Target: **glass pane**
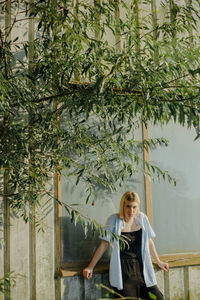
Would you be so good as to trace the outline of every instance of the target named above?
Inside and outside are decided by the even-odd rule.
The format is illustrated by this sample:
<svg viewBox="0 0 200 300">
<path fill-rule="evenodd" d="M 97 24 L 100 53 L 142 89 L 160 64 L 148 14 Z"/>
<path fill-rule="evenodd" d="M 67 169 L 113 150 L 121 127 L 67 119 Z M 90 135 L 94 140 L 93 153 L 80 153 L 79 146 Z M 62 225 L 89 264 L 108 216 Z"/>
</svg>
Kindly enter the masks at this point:
<svg viewBox="0 0 200 300">
<path fill-rule="evenodd" d="M 62 177 L 61 180 L 61 197 L 62 201 L 71 204 L 77 203 L 80 205 L 75 207 L 84 214 L 91 218 L 96 220 L 99 224 L 104 225 L 108 217 L 112 214 L 118 212 L 120 200 L 123 193 L 128 190 L 132 190 L 136 192 L 140 195 L 141 203 L 141 210 L 144 210 L 145 206 L 144 177 L 142 172 L 139 172 L 134 178 L 130 179 L 120 188 L 116 192 L 112 193 L 102 189 L 97 191 L 97 198 L 93 204 L 91 200 L 86 206 L 85 201 L 87 197 L 85 191 L 85 187 L 80 183 L 75 186 L 75 179 Z M 94 253 L 100 242 L 98 232 L 94 238 L 89 228 L 87 236 L 85 239 L 84 231 L 80 224 L 75 225 L 71 223 L 69 218 L 64 208 L 63 207 L 62 216 L 62 263 L 70 262 L 74 262 L 90 260 Z M 141 140 L 142 138 L 142 131 L 140 127 L 138 130 L 135 138 Z M 102 258 L 106 260 L 109 255 L 109 250 L 106 255 Z M 143 154 L 141 152 L 141 159 Z"/>
<path fill-rule="evenodd" d="M 186 252 L 195 251 L 200 249 L 200 229 L 199 220 L 200 198 L 200 188 L 199 179 L 200 161 L 199 157 L 200 153 L 200 139 L 194 141 L 196 134 L 195 129 L 187 129 L 171 122 L 162 128 L 153 126 L 149 127 L 149 133 L 150 137 L 165 137 L 169 142 L 168 147 L 161 147 L 151 151 L 151 161 L 159 166 L 162 170 L 168 170 L 171 175 L 178 181 L 176 187 L 168 183 L 168 180 L 152 183 L 153 226 L 157 235 L 155 242 L 156 242 L 157 249 L 160 254 L 167 254 L 179 252 Z"/>
</svg>

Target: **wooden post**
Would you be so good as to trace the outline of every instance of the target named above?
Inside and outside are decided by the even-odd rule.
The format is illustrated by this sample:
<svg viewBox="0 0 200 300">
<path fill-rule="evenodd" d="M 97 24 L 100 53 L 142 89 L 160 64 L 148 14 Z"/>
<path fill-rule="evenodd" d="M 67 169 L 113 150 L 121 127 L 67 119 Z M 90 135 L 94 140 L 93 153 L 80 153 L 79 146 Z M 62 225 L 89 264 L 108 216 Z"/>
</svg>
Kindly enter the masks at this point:
<svg viewBox="0 0 200 300">
<path fill-rule="evenodd" d="M 134 5 L 133 9 L 134 17 L 134 27 L 136 28 L 134 28 L 136 35 L 136 42 L 135 47 L 136 53 L 138 57 L 138 60 L 140 60 L 140 37 L 139 20 L 139 0 L 134 0 Z"/>
<path fill-rule="evenodd" d="M 144 181 L 145 186 L 145 190 L 146 208 L 146 213 L 150 222 L 151 225 L 152 223 L 152 202 L 151 191 L 151 187 L 150 178 L 148 174 L 148 170 L 146 166 L 145 162 L 149 163 L 150 160 L 149 149 L 148 150 L 145 146 L 143 152 L 144 153 L 143 158 L 144 156 L 144 161 L 145 179 L 145 183 Z M 143 123 L 142 122 L 142 126 L 143 140 L 149 141 L 148 134 L 148 133 L 146 125 Z"/>
<path fill-rule="evenodd" d="M 120 15 L 119 4 L 119 0 L 116 0 L 115 5 L 115 18 L 116 24 L 115 35 L 116 45 L 116 49 L 120 51 L 121 49 L 121 45 L 120 30 Z"/>
<path fill-rule="evenodd" d="M 55 289 L 55 299 L 57 300 L 61 300 L 61 281 L 60 277 L 61 261 L 61 221 L 62 207 L 56 200 L 54 205 L 55 213 L 55 264 L 56 268 Z M 60 175 L 57 171 L 54 176 L 54 198 L 59 200 L 57 201 L 61 201 L 61 192 L 60 179 Z"/>
<path fill-rule="evenodd" d="M 151 4 L 152 16 L 153 32 L 153 38 L 154 42 L 156 42 L 158 34 L 157 25 L 158 27 L 157 17 L 156 0 L 152 0 Z M 158 48 L 156 44 L 154 44 L 154 60 L 156 65 L 158 65 L 159 61 L 159 53 Z"/>
<path fill-rule="evenodd" d="M 29 218 L 29 247 L 30 255 L 29 259 L 30 265 L 30 299 L 32 300 L 36 300 L 36 234 L 35 213 L 35 205 L 36 204 L 32 203 L 29 208 L 30 209 Z M 29 71 L 30 75 L 33 71 L 34 49 L 34 19 L 33 15 L 29 17 L 29 36 L 28 34 L 29 42 L 29 48 L 28 57 Z M 33 9 L 33 0 L 29 0 L 29 13 L 30 15 Z M 32 167 L 32 160 L 34 159 L 31 154 L 30 157 L 30 172 L 33 172 Z M 32 188 L 30 185 L 30 192 Z M 31 140 L 30 138 L 30 142 L 31 144 Z"/>
<path fill-rule="evenodd" d="M 149 220 L 152 225 L 153 218 L 152 215 L 152 205 L 151 186 L 150 177 L 148 174 L 148 170 L 146 165 L 145 162 L 149 163 L 150 161 L 150 159 L 149 148 L 148 148 L 144 146 L 144 160 L 145 180 L 145 190 L 146 208 L 146 212 Z M 157 26 L 158 26 L 157 22 L 157 18 L 156 1 L 154 0 L 152 0 L 151 5 L 152 14 L 153 34 L 153 38 L 156 43 L 157 37 Z M 148 130 L 145 124 L 144 123 L 142 124 L 143 140 L 149 141 L 148 132 Z M 155 64 L 158 64 L 159 60 L 158 54 L 158 49 L 156 45 L 155 44 L 154 54 L 154 58 Z"/>
<path fill-rule="evenodd" d="M 61 300 L 61 280 L 60 276 L 61 264 L 61 225 L 62 207 L 60 203 L 58 202 L 61 202 L 61 178 L 60 174 L 58 170 L 56 170 L 54 177 L 54 198 L 58 200 L 59 201 L 55 201 L 54 207 L 55 211 L 55 264 L 56 268 L 55 293 L 55 299 L 57 300 Z M 55 123 L 56 121 L 56 126 L 59 130 L 60 125 L 59 102 L 57 98 L 54 102 L 54 110 L 56 110 L 56 118 Z M 57 138 L 57 142 L 59 145 L 60 141 L 59 138 Z"/>
<path fill-rule="evenodd" d="M 95 39 L 98 40 L 100 39 L 99 29 L 100 23 L 100 17 L 99 10 L 100 0 L 94 0 L 94 7 L 95 13 L 94 11 L 95 27 Z"/>
<path fill-rule="evenodd" d="M 146 213 L 148 217 L 150 224 L 152 224 L 152 208 L 151 189 L 150 179 L 149 177 L 147 167 L 145 163 L 146 162 L 150 163 L 149 162 L 149 148 L 148 150 L 145 146 L 143 150 L 144 168 L 145 172 L 144 179 L 145 195 Z M 136 53 L 138 56 L 138 63 L 140 60 L 140 41 L 139 22 L 139 9 L 138 0 L 134 0 L 134 9 L 135 25 L 134 23 L 136 34 L 136 42 L 135 49 Z M 145 124 L 142 121 L 142 134 L 143 140 L 147 140 L 148 142 L 148 132 Z"/>
<path fill-rule="evenodd" d="M 7 276 L 10 272 L 10 205 L 8 196 L 5 196 L 9 194 L 10 190 L 8 184 L 9 186 L 9 172 L 7 169 L 4 173 L 4 195 L 5 195 L 3 200 L 4 202 L 4 276 Z M 5 300 L 11 299 L 10 298 L 10 289 L 8 286 L 7 293 L 5 296 Z"/>
<path fill-rule="evenodd" d="M 190 267 L 186 266 L 184 268 L 184 288 L 185 298 L 186 300 L 190 300 L 190 296 L 189 285 L 189 268 Z"/>
<path fill-rule="evenodd" d="M 36 205 L 32 204 L 29 209 L 30 209 L 29 218 L 30 218 L 29 223 L 29 251 L 30 273 L 30 299 L 32 300 L 36 300 L 36 238 L 35 219 L 35 206 Z"/>
<path fill-rule="evenodd" d="M 10 191 L 9 182 L 9 170 L 5 170 L 4 173 L 4 195 L 3 199 L 4 207 L 4 242 L 5 240 L 4 249 L 4 276 L 7 276 L 10 272 L 10 206 L 9 197 L 6 195 L 9 195 Z M 8 43 L 11 39 L 11 0 L 6 0 L 5 15 L 5 28 L 6 42 Z M 5 71 L 6 76 L 8 75 L 9 71 L 9 58 L 6 58 L 7 61 L 5 65 L 6 70 Z M 7 293 L 5 296 L 5 300 L 11 299 L 10 298 L 10 289 L 8 286 Z M 9 122 L 9 113 L 6 117 L 5 115 L 4 121 L 5 127 Z"/>
<path fill-rule="evenodd" d="M 166 300 L 170 300 L 170 291 L 169 278 L 169 274 L 168 272 L 164 272 L 164 290 L 165 298 Z"/>
</svg>

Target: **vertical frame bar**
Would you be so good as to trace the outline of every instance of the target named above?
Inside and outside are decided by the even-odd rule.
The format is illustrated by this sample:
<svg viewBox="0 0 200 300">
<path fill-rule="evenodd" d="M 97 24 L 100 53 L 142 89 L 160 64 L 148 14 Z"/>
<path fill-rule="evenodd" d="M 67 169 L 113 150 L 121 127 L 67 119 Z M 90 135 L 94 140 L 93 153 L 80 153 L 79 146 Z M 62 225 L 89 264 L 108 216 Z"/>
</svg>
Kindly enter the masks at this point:
<svg viewBox="0 0 200 300">
<path fill-rule="evenodd" d="M 168 272 L 164 272 L 164 290 L 165 298 L 166 300 L 170 300 L 170 291 L 169 278 L 169 274 Z"/>
<path fill-rule="evenodd" d="M 29 218 L 30 216 L 29 225 L 29 248 L 30 254 L 29 253 L 30 274 L 30 296 L 31 300 L 36 300 L 36 236 L 35 215 L 35 205 L 36 204 L 32 203 L 29 209 L 30 209 Z M 34 18 L 31 14 L 33 10 L 33 0 L 29 0 L 29 21 L 28 36 L 29 44 L 28 61 L 29 73 L 31 74 L 33 71 L 34 51 Z M 32 160 L 32 158 L 29 159 Z M 32 170 L 29 171 L 32 172 Z"/>
<path fill-rule="evenodd" d="M 154 42 L 155 42 L 156 42 L 158 34 L 158 29 L 157 31 L 158 24 L 157 17 L 156 0 L 152 0 L 151 4 L 152 16 L 153 33 L 153 38 Z M 158 47 L 157 47 L 156 43 L 154 43 L 154 57 L 155 64 L 158 64 L 159 63 L 158 59 L 159 59 Z"/>
<path fill-rule="evenodd" d="M 116 44 L 116 48 L 119 52 L 121 49 L 121 45 L 120 30 L 120 15 L 119 4 L 119 0 L 116 0 L 115 3 L 115 20 L 116 24 L 115 35 Z"/>
<path fill-rule="evenodd" d="M 28 58 L 29 68 L 29 72 L 30 74 L 33 70 L 34 54 L 34 18 L 32 14 L 31 16 L 29 16 L 29 34 L 28 32 L 29 46 Z M 34 3 L 33 0 L 29 0 L 29 15 L 32 13 L 34 8 L 33 7 Z"/>
<path fill-rule="evenodd" d="M 61 219 L 62 215 L 61 196 L 61 178 L 60 174 L 58 170 L 56 170 L 54 174 L 54 197 L 55 201 L 54 206 L 54 218 L 55 222 L 54 226 L 54 234 L 55 238 L 54 247 L 55 259 L 54 257 L 55 271 L 55 300 L 61 300 L 61 280 L 60 276 L 61 264 Z M 55 121 L 55 125 L 59 130 L 60 124 L 60 115 L 59 108 L 60 106 L 59 99 L 55 99 L 53 104 L 53 108 L 56 112 Z M 76 17 L 78 13 L 78 0 L 72 0 L 73 12 Z M 57 0 L 53 0 L 52 5 L 52 7 L 56 13 L 58 4 Z M 79 82 L 80 75 L 78 71 L 74 74 L 75 79 Z M 55 35 L 56 32 L 56 28 L 52 30 Z M 60 143 L 59 136 L 57 140 L 58 145 Z M 57 78 L 55 73 L 55 82 L 57 82 Z M 56 84 L 53 87 L 54 91 L 56 88 Z"/>
<path fill-rule="evenodd" d="M 4 205 L 4 276 L 6 277 L 10 272 L 10 205 L 8 196 L 5 196 L 9 194 L 9 189 L 8 185 L 9 179 L 9 175 L 8 170 L 5 170 L 4 177 L 4 195 L 3 199 Z M 10 288 L 8 287 L 7 291 L 7 295 L 5 295 L 5 300 L 11 299 L 10 298 Z"/>
<path fill-rule="evenodd" d="M 10 205 L 8 195 L 10 191 L 9 186 L 9 170 L 5 170 L 4 173 L 4 195 L 3 199 L 4 207 L 4 255 L 4 276 L 8 275 L 10 272 Z M 11 39 L 11 0 L 6 0 L 5 13 L 5 26 L 6 42 L 8 43 Z M 7 295 L 5 295 L 5 300 L 11 299 L 10 298 L 10 289 L 8 286 Z M 9 122 L 9 114 L 6 118 L 6 123 Z M 8 69 L 6 70 L 5 71 L 8 76 L 9 71 Z M 7 60 L 7 67 L 5 68 L 8 68 L 9 58 Z"/>
<path fill-rule="evenodd" d="M 61 177 L 60 175 L 57 171 L 54 177 L 54 196 L 58 201 L 55 200 L 54 208 L 55 212 L 55 264 L 56 268 L 55 273 L 56 273 L 55 280 L 55 298 L 56 300 L 60 300 L 61 298 L 61 280 L 60 276 L 61 262 L 61 224 L 62 208 L 61 204 L 58 202 L 61 202 Z"/>
<path fill-rule="evenodd" d="M 35 215 L 35 205 L 33 204 L 29 207 L 30 211 L 29 218 L 30 216 L 29 225 L 29 258 L 30 276 L 30 296 L 31 300 L 36 300 L 36 242 Z"/>
<path fill-rule="evenodd" d="M 78 10 L 79 0 L 74 0 L 72 1 L 73 9 L 73 13 L 74 19 L 73 17 L 74 21 L 73 19 L 74 25 L 76 22 L 76 18 L 78 18 Z M 80 74 L 78 70 L 75 70 L 74 74 L 74 78 L 76 81 L 80 81 Z M 57 7 L 57 0 L 54 0 L 55 4 L 54 2 L 55 7 Z"/>
<path fill-rule="evenodd" d="M 148 174 L 146 164 L 144 165 L 145 173 L 145 188 L 146 208 L 146 212 L 149 220 L 152 225 L 153 220 L 152 213 L 152 204 L 151 185 L 150 178 Z M 151 3 L 152 19 L 153 35 L 153 39 L 156 43 L 157 37 L 157 28 L 158 24 L 157 21 L 157 17 L 156 0 L 152 0 Z M 149 163 L 150 161 L 150 157 L 149 148 L 144 147 L 144 164 L 145 162 Z M 149 141 L 148 132 L 148 130 L 145 124 L 143 123 L 142 127 L 143 133 L 143 139 L 147 141 Z M 154 58 L 155 64 L 158 64 L 158 49 L 156 45 L 154 43 Z"/>
<path fill-rule="evenodd" d="M 145 177 L 144 179 L 145 191 L 146 209 L 146 213 L 150 222 L 151 225 L 152 223 L 152 203 L 151 188 L 150 177 L 149 177 L 147 168 L 145 162 L 149 163 L 150 161 L 149 149 L 148 149 L 144 146 L 143 154 L 144 162 Z M 147 127 L 146 126 L 143 122 L 142 125 L 142 130 L 143 140 L 149 141 L 147 140 L 149 140 Z"/>
<path fill-rule="evenodd" d="M 149 150 L 144 146 L 143 152 L 144 168 L 145 172 L 144 179 L 145 199 L 146 209 L 146 213 L 148 217 L 150 224 L 152 224 L 152 206 L 151 187 L 150 178 L 148 174 L 147 166 L 146 166 L 145 162 L 149 163 L 150 159 Z M 139 27 L 140 23 L 139 12 L 139 0 L 134 0 L 133 3 L 134 4 L 133 9 L 135 21 L 134 20 L 134 25 L 136 33 L 136 41 L 135 50 L 138 56 L 138 62 L 140 59 L 140 34 Z M 147 141 L 149 140 L 147 127 L 146 126 L 144 122 L 142 122 L 142 139 Z"/>
<path fill-rule="evenodd" d="M 190 296 L 189 285 L 189 268 L 190 267 L 186 266 L 184 268 L 184 292 L 185 300 L 190 300 Z"/>
<path fill-rule="evenodd" d="M 137 56 L 138 54 L 138 59 L 140 59 L 140 40 L 139 19 L 139 0 L 135 0 L 133 1 L 134 5 L 133 7 L 134 19 L 134 27 L 135 27 L 134 29 L 136 33 L 136 43 L 135 48 Z"/>
<path fill-rule="evenodd" d="M 95 13 L 94 11 L 95 27 L 95 39 L 99 41 L 100 39 L 99 29 L 100 23 L 100 17 L 99 10 L 100 0 L 94 0 L 94 9 Z"/>
</svg>

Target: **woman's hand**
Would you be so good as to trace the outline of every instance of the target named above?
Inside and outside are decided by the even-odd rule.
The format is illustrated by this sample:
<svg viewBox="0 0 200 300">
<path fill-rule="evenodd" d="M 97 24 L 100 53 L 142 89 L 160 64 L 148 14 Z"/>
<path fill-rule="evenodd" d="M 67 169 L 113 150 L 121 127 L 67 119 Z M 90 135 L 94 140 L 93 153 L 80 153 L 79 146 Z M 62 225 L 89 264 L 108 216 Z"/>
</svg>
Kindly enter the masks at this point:
<svg viewBox="0 0 200 300">
<path fill-rule="evenodd" d="M 85 278 L 89 280 L 91 278 L 92 278 L 93 273 L 93 269 L 89 267 L 88 267 L 83 270 L 83 274 L 84 278 Z"/>
<path fill-rule="evenodd" d="M 160 261 L 157 263 L 159 267 L 163 270 L 167 272 L 169 271 L 169 267 L 168 263 L 161 261 Z"/>
<path fill-rule="evenodd" d="M 108 247 L 109 244 L 110 243 L 104 240 L 102 240 L 93 257 L 91 261 L 87 267 L 83 270 L 83 274 L 84 278 L 88 279 L 88 281 L 91 277 L 92 279 L 93 271 L 93 270 L 95 266 L 102 256 Z"/>
<path fill-rule="evenodd" d="M 108 247 L 109 244 L 110 243 L 104 240 L 102 240 L 93 257 L 91 261 L 87 267 L 83 270 L 83 274 L 84 278 L 88 279 L 92 278 L 93 272 L 93 270 L 95 266 L 102 256 Z"/>
<path fill-rule="evenodd" d="M 169 271 L 169 267 L 168 263 L 164 262 L 160 260 L 155 247 L 154 243 L 152 239 L 149 239 L 149 243 L 150 251 L 151 255 L 155 261 L 156 264 L 163 270 L 167 272 Z"/>
</svg>

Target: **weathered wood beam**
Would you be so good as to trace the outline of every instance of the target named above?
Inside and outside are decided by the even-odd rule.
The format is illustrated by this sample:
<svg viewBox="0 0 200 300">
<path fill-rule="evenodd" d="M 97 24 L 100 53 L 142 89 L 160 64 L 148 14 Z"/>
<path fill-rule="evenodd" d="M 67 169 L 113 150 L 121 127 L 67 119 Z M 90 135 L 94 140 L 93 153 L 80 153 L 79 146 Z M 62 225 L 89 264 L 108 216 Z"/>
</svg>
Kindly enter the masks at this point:
<svg viewBox="0 0 200 300">
<path fill-rule="evenodd" d="M 145 191 L 146 213 L 148 217 L 150 223 L 152 226 L 152 201 L 151 188 L 150 175 L 148 175 L 148 170 L 145 162 L 150 163 L 150 159 L 149 148 L 145 147 L 144 147 L 143 151 L 144 167 L 145 172 L 144 179 Z M 143 122 L 142 124 L 142 130 L 143 140 L 147 141 L 149 140 L 147 127 L 146 126 Z"/>
<path fill-rule="evenodd" d="M 5 241 L 4 248 L 4 276 L 6 277 L 10 272 L 11 271 L 10 266 L 10 202 L 8 197 L 4 195 L 3 199 L 4 205 L 4 243 Z M 8 0 L 6 1 L 5 12 L 5 28 L 6 42 L 10 42 L 11 38 L 11 29 L 10 31 L 11 25 L 11 2 L 12 1 Z M 9 194 L 10 192 L 9 179 L 10 181 L 9 171 L 5 169 L 4 174 L 4 194 Z M 9 58 L 7 58 L 5 53 L 5 76 L 7 77 L 9 74 Z M 9 122 L 9 113 L 4 117 L 4 123 L 5 127 L 8 126 Z M 10 287 L 8 286 L 6 293 L 4 296 L 6 300 L 10 299 Z"/>
<path fill-rule="evenodd" d="M 29 259 L 30 265 L 29 263 L 30 271 L 29 278 L 30 278 L 29 282 L 30 286 L 30 299 L 32 300 L 36 300 L 36 223 L 35 218 L 36 214 L 35 205 L 36 204 L 32 203 L 29 208 L 30 211 L 29 216 L 29 248 L 30 254 Z M 30 14 L 28 32 L 29 45 L 28 58 L 29 74 L 31 75 L 33 71 L 34 67 L 34 16 L 31 14 L 33 9 L 34 2 L 33 0 L 29 0 L 29 8 Z M 30 173 L 34 172 L 33 171 L 32 169 L 33 167 L 31 165 L 34 159 L 31 154 L 30 159 Z M 30 193 L 32 190 L 32 186 L 30 186 Z M 30 139 L 30 143 L 31 145 L 31 141 Z"/>
</svg>

